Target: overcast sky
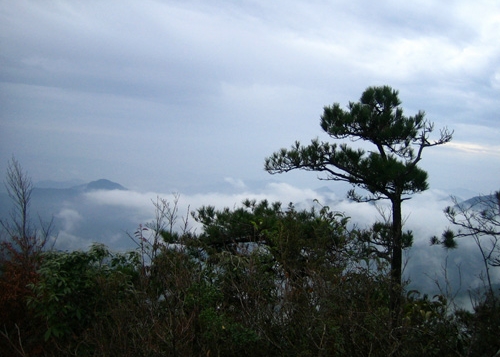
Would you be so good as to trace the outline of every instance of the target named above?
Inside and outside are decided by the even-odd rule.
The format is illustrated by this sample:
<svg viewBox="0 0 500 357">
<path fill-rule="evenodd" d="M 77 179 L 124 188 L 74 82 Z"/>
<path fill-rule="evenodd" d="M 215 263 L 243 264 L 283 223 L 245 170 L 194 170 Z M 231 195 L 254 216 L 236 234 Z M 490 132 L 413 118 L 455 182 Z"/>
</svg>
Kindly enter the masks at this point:
<svg viewBox="0 0 500 357">
<path fill-rule="evenodd" d="M 253 180 L 277 179 L 299 186 L 321 186 L 314 173 L 288 174 L 272 177 L 263 170 L 263 159 L 282 147 L 289 147 L 297 138 L 305 143 L 316 137 L 327 139 L 321 132 L 319 119 L 325 105 L 356 101 L 367 86 L 388 84 L 399 90 L 405 113 L 412 116 L 421 108 L 438 129 L 445 126 L 455 131 L 453 142 L 446 146 L 426 149 L 421 165 L 429 174 L 432 189 L 461 188 L 484 193 L 499 189 L 500 165 L 500 1 L 319 1 L 270 0 L 240 1 L 215 0 L 183 1 L 52 1 L 0 0 L 0 174 L 4 177 L 8 159 L 14 154 L 35 181 L 80 179 L 87 181 L 106 178 L 136 190 L 165 192 L 186 190 L 223 181 L 241 186 Z"/>
</svg>

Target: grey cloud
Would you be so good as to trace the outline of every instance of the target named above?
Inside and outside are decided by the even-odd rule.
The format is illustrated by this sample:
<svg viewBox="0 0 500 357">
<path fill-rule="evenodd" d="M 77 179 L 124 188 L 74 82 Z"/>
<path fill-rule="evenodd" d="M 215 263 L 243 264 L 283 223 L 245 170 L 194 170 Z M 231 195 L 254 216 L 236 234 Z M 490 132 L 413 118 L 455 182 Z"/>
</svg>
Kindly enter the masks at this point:
<svg viewBox="0 0 500 357">
<path fill-rule="evenodd" d="M 322 1 L 303 2 L 233 1 L 49 2 L 22 0 L 0 6 L 0 31 L 2 35 L 2 55 L 0 59 L 1 132 L 0 161 L 6 162 L 13 152 L 38 179 L 91 179 L 115 175 L 121 183 L 127 181 L 146 190 L 184 189 L 204 181 L 216 181 L 228 176 L 263 180 L 262 161 L 275 150 L 288 146 L 296 139 L 307 141 L 321 133 L 317 124 L 323 106 L 338 102 L 344 105 L 357 98 L 366 86 L 388 83 L 399 90 L 408 115 L 422 108 L 438 128 L 447 125 L 456 130 L 456 141 L 495 145 L 493 131 L 498 129 L 499 89 L 496 83 L 500 50 L 496 39 L 498 5 L 486 2 L 442 4 L 424 1 L 402 3 L 393 1 L 329 3 Z M 450 170 L 440 169 L 445 164 L 433 162 L 429 169 L 431 176 L 445 177 Z M 476 182 L 465 178 L 460 185 L 472 187 Z M 495 163 L 499 160 L 483 154 L 485 162 Z M 457 164 L 457 171 L 468 172 L 466 165 Z"/>
<path fill-rule="evenodd" d="M 64 208 L 54 216 L 62 221 L 62 229 L 63 231 L 67 231 L 74 232 L 78 227 L 78 225 L 82 222 L 83 218 L 79 212 L 73 209 L 69 208 Z"/>
</svg>

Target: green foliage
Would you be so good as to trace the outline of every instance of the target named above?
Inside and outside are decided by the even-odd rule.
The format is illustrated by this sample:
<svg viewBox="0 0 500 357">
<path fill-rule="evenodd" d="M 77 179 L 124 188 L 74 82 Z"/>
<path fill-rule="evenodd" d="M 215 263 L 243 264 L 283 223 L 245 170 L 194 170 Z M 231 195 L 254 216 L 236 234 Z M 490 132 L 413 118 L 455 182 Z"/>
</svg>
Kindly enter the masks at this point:
<svg viewBox="0 0 500 357">
<path fill-rule="evenodd" d="M 471 313 L 452 313 L 446 300 L 438 295 L 431 299 L 411 291 L 403 298 L 401 323 L 395 327 L 391 320 L 390 301 L 391 276 L 387 273 L 387 259 L 381 256 L 379 264 L 368 264 L 377 258 L 375 252 L 367 249 L 366 244 L 385 239 L 389 229 L 387 225 L 378 224 L 366 231 L 348 230 L 348 217 L 326 208 L 299 210 L 291 204 L 284 209 L 279 203 L 247 201 L 238 208 L 218 210 L 212 207 L 202 207 L 193 216 L 204 226 L 200 234 L 165 232 L 153 233 L 136 252 L 117 254 L 98 244 L 85 251 L 45 253 L 37 273 L 39 277 L 32 282 L 28 308 L 44 328 L 40 332 L 46 340 L 36 355 L 121 356 L 330 356 L 469 356 L 490 353 L 493 349 L 481 349 L 481 344 L 495 344 L 493 336 L 498 321 L 490 303 Z"/>
<path fill-rule="evenodd" d="M 138 257 L 134 254 L 123 255 L 110 253 L 104 245 L 94 243 L 88 252 L 75 251 L 70 253 L 62 252 L 48 252 L 44 254 L 43 262 L 39 270 L 40 282 L 31 285 L 34 295 L 28 299 L 28 305 L 46 322 L 46 328 L 44 332 L 44 340 L 54 339 L 59 340 L 71 339 L 75 334 L 79 334 L 95 320 L 101 312 L 104 302 L 99 288 L 101 280 L 114 279 L 117 275 L 128 274 L 128 281 L 123 281 L 123 288 L 127 289 L 135 271 L 134 267 Z"/>
<path fill-rule="evenodd" d="M 479 302 L 475 304 L 473 312 L 465 311 L 458 311 L 456 315 L 463 325 L 469 344 L 468 349 L 470 356 L 495 356 L 500 349 L 500 341 L 499 337 L 500 325 L 500 300 L 498 296 L 492 297 L 488 294 L 480 298 Z"/>
<path fill-rule="evenodd" d="M 202 311 L 199 316 L 200 329 L 202 332 L 201 338 L 204 345 L 204 350 L 208 353 L 212 350 L 219 355 L 224 355 L 245 354 L 246 349 L 250 347 L 255 342 L 259 340 L 259 337 L 255 331 L 245 327 L 240 323 L 232 321 L 231 317 L 212 308 L 207 308 Z"/>
<path fill-rule="evenodd" d="M 260 202 L 245 200 L 243 206 L 232 211 L 227 208 L 217 211 L 214 207 L 208 206 L 200 208 L 194 216 L 203 226 L 203 232 L 197 240 L 198 244 L 209 252 L 226 250 L 234 253 L 242 252 L 246 249 L 265 246 L 277 259 L 279 255 L 308 255 L 309 259 L 313 258 L 315 254 L 323 254 L 337 252 L 344 248 L 347 231 L 346 226 L 349 219 L 337 212 L 331 212 L 328 207 L 323 207 L 319 212 L 313 209 L 309 210 L 297 211 L 291 203 L 286 210 L 282 210 L 280 202 L 271 204 L 265 200 Z M 291 238 L 297 241 L 290 242 Z"/>
<path fill-rule="evenodd" d="M 466 338 L 463 332 L 463 325 L 454 316 L 449 313 L 449 304 L 445 297 L 441 295 L 436 295 L 431 299 L 426 295 L 420 298 L 420 293 L 415 291 L 410 291 L 407 296 L 404 306 L 403 317 L 403 327 L 406 331 L 406 335 L 403 342 L 415 348 L 415 352 L 407 354 L 415 356 L 423 355 L 430 356 L 454 356 L 458 355 L 458 351 L 466 352 L 467 344 Z"/>
</svg>

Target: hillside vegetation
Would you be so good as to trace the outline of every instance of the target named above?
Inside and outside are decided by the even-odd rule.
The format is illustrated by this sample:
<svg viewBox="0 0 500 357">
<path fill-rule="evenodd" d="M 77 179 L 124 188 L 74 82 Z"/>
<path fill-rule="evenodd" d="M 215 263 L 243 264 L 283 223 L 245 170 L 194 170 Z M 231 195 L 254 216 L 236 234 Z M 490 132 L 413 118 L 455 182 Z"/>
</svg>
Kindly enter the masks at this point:
<svg viewBox="0 0 500 357">
<path fill-rule="evenodd" d="M 17 240 L 5 240 L 3 244 L 0 306 L 2 325 L 0 351 L 1 355 L 38 356 L 235 356 L 317 356 L 321 355 L 366 356 L 493 356 L 500 347 L 497 339 L 500 319 L 498 301 L 485 294 L 477 298 L 474 312 L 454 310 L 444 296 L 421 296 L 419 292 L 402 290 L 401 323 L 393 326 L 390 311 L 390 271 L 387 257 L 374 253 L 367 237 L 383 233 L 379 230 L 348 230 L 348 218 L 324 206 L 321 210 L 297 210 L 291 205 L 285 208 L 278 203 L 247 201 L 239 208 L 219 210 L 209 206 L 199 208 L 192 217 L 204 226 L 199 235 L 189 231 L 187 221 L 190 216 L 179 219 L 176 197 L 172 202 L 160 200 L 156 203 L 157 220 L 139 228 L 131 238 L 137 243 L 137 250 L 121 253 L 110 252 L 105 246 L 96 244 L 86 251 L 62 252 L 23 246 Z"/>
</svg>

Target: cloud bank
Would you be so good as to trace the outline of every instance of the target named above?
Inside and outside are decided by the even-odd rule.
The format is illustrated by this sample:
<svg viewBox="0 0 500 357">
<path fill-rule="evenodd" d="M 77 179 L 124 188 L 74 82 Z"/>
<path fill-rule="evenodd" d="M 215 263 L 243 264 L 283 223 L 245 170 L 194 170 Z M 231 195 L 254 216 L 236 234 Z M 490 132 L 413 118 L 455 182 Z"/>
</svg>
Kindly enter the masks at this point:
<svg viewBox="0 0 500 357">
<path fill-rule="evenodd" d="M 404 228 L 413 231 L 414 243 L 412 248 L 406 252 L 405 276 L 410 282 L 410 287 L 433 294 L 443 292 L 439 288 L 449 288 L 452 293 L 459 291 L 462 305 L 465 301 L 468 290 L 482 285 L 481 273 L 484 269 L 478 249 L 471 240 L 459 241 L 459 248 L 448 251 L 438 246 L 430 246 L 430 238 L 435 235 L 439 236 L 449 225 L 442 210 L 453 202 L 445 191 L 429 190 L 421 194 L 415 195 L 403 204 Z M 372 204 L 351 202 L 329 190 L 318 190 L 302 189 L 286 183 L 272 182 L 257 190 L 252 190 L 242 179 L 227 179 L 231 183 L 237 183 L 240 192 L 215 192 L 203 194 L 179 194 L 178 226 L 183 225 L 182 218 L 189 217 L 189 228 L 193 231 L 200 233 L 203 228 L 190 217 L 188 213 L 204 205 L 210 205 L 220 209 L 225 207 L 234 208 L 239 207 L 244 199 L 276 201 L 282 202 L 284 207 L 290 202 L 295 204 L 299 208 L 304 208 L 319 204 L 329 205 L 332 210 L 345 213 L 350 218 L 350 222 L 360 228 L 368 228 L 376 221 L 381 220 L 380 210 L 389 212 L 390 207 L 381 201 L 378 209 Z M 122 223 L 128 222 L 128 234 L 133 234 L 134 229 L 149 222 L 154 219 L 154 202 L 157 197 L 165 198 L 173 205 L 174 193 L 166 193 L 126 191 L 96 191 L 85 193 L 85 203 L 90 207 L 99 207 L 100 213 L 106 212 L 111 215 L 115 212 L 128 212 Z M 64 219 L 59 243 L 82 245 L 88 243 L 88 239 L 82 239 L 79 243 L 75 233 L 75 227 L 82 222 L 84 214 L 78 212 L 76 208 L 62 210 L 58 216 Z M 135 247 L 124 229 L 116 232 L 111 232 L 101 240 L 115 250 Z M 450 285 L 445 284 L 447 278 Z M 498 273 L 494 278 L 499 279 Z"/>
</svg>

